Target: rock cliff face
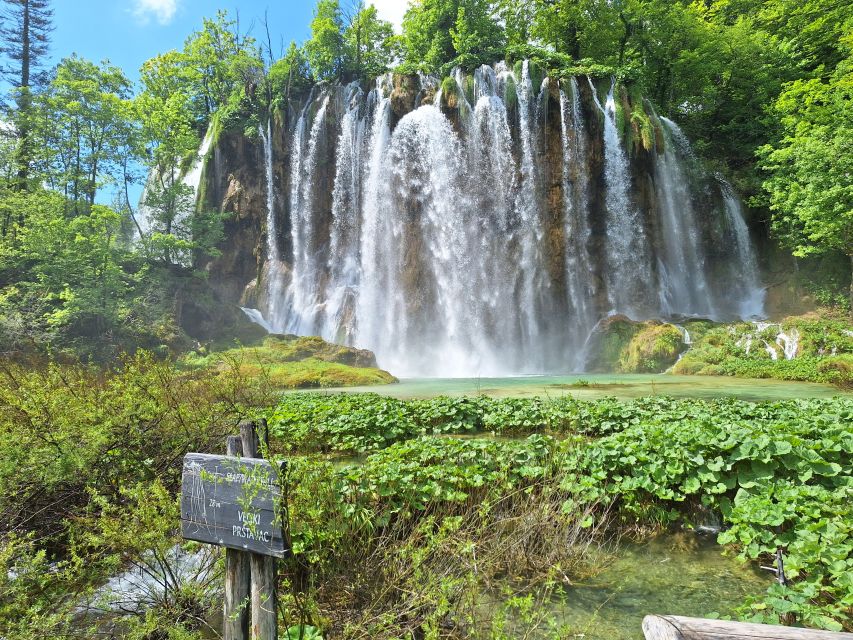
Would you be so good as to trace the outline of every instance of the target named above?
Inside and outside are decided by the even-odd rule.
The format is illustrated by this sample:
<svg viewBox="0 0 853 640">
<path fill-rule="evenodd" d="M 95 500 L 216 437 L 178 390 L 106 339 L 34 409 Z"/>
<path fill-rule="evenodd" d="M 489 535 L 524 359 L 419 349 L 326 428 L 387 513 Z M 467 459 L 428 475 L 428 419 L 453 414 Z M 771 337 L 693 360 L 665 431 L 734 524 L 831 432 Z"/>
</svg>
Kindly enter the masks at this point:
<svg viewBox="0 0 853 640">
<path fill-rule="evenodd" d="M 204 205 L 228 214 L 225 223 L 225 240 L 221 247 L 221 255 L 207 265 L 211 282 L 227 302 L 236 303 L 240 301 L 248 284 L 258 279 L 261 268 L 265 261 L 263 238 L 264 229 L 263 221 L 266 214 L 265 187 L 263 181 L 264 161 L 262 151 L 255 142 L 246 138 L 244 134 L 224 133 L 212 150 L 205 168 L 201 195 L 205 200 Z"/>
<path fill-rule="evenodd" d="M 207 266 L 212 281 L 226 299 L 259 308 L 275 330 L 310 335 L 373 349 L 383 366 L 403 374 L 476 374 L 583 369 L 590 335 L 600 319 L 619 312 L 636 320 L 696 316 L 724 319 L 760 315 L 763 305 L 755 257 L 739 203 L 728 185 L 706 174 L 676 125 L 661 117 L 634 91 L 606 80 L 540 78 L 526 62 L 513 70 L 500 65 L 443 80 L 399 75 L 380 78 L 375 87 L 318 87 L 290 110 L 274 114 L 268 126 L 251 139 L 241 132 L 220 135 L 203 179 L 206 203 L 230 214 L 221 255 Z"/>
</svg>

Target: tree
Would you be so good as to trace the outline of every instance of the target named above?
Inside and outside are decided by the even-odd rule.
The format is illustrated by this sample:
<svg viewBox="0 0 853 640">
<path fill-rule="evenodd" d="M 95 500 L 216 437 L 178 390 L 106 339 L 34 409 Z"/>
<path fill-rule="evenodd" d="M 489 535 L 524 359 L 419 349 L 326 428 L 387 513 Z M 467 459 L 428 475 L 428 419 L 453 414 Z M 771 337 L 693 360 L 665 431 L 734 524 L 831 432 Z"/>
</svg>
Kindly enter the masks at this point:
<svg viewBox="0 0 853 640">
<path fill-rule="evenodd" d="M 203 19 L 203 30 L 194 33 L 186 40 L 183 55 L 180 59 L 181 76 L 188 84 L 195 112 L 207 123 L 215 111 L 227 103 L 233 94 L 249 83 L 258 81 L 262 75 L 263 63 L 254 39 L 240 33 L 238 21 L 229 19 L 226 11 L 218 11 L 215 19 Z"/>
<path fill-rule="evenodd" d="M 294 92 L 298 92 L 307 88 L 311 82 L 311 71 L 304 50 L 297 46 L 295 42 L 291 42 L 283 58 L 279 59 L 271 65 L 267 75 L 267 81 L 269 88 L 271 101 L 278 96 L 284 96 L 289 97 Z"/>
<path fill-rule="evenodd" d="M 88 215 L 69 218 L 65 212 L 65 201 L 60 193 L 32 189 L 28 192 L 10 194 L 0 202 L 0 209 L 14 207 L 26 221 L 18 230 L 15 242 L 0 242 L 0 311 L 5 327 L 25 334 L 21 338 L 38 341 L 63 342 L 82 335 L 94 337 L 118 325 L 120 304 L 126 291 L 126 282 L 119 263 L 123 252 L 118 243 L 120 217 L 107 207 L 95 205 Z"/>
<path fill-rule="evenodd" d="M 536 13 L 536 0 L 501 0 L 498 4 L 498 14 L 505 27 L 505 35 L 508 47 L 528 46 L 532 38 L 532 30 Z"/>
<path fill-rule="evenodd" d="M 425 0 L 411 5 L 403 19 L 403 37 L 407 64 L 424 72 L 436 72 L 449 65 L 461 64 L 469 69 L 482 64 L 490 64 L 501 58 L 506 44 L 503 29 L 498 20 L 499 6 L 490 0 Z"/>
<path fill-rule="evenodd" d="M 147 214 L 148 222 L 143 240 L 150 250 L 166 262 L 185 261 L 191 249 L 192 234 L 189 222 L 194 210 L 195 193 L 180 179 L 187 168 L 187 160 L 191 163 L 195 161 L 200 141 L 187 109 L 189 96 L 179 91 L 172 93 L 164 100 L 160 97 L 162 93 L 157 85 L 152 85 L 136 98 L 134 106 L 141 125 L 141 133 L 150 161 L 150 172 L 142 202 Z"/>
<path fill-rule="evenodd" d="M 74 55 L 61 61 L 52 75 L 52 80 L 37 101 L 39 116 L 37 131 L 41 157 L 48 183 L 65 195 L 69 209 L 75 216 L 87 213 L 94 204 L 97 190 L 109 182 L 117 184 L 125 179 L 128 155 L 134 146 L 132 139 L 136 133 L 130 106 L 131 84 L 120 69 L 106 62 L 98 65 Z"/>
<path fill-rule="evenodd" d="M 18 136 L 17 164 L 17 188 L 27 189 L 30 179 L 30 167 L 32 160 L 32 146 L 31 139 L 33 112 L 32 103 L 33 88 L 38 87 L 43 77 L 42 70 L 49 44 L 49 35 L 52 28 L 52 13 L 49 0 L 4 0 L 3 22 L 0 34 L 2 41 L 0 51 L 7 61 L 2 70 L 3 76 L 13 87 L 16 110 L 10 115 Z"/>
<path fill-rule="evenodd" d="M 763 185 L 770 195 L 770 205 L 774 213 L 773 228 L 794 250 L 795 255 L 802 256 L 839 251 L 848 257 L 853 275 L 853 156 L 850 152 L 853 147 L 853 36 L 845 40 L 851 54 L 836 69 L 827 80 L 816 78 L 797 80 L 786 87 L 775 105 L 786 133 L 778 144 L 765 146 L 761 151 L 763 166 L 770 176 Z M 853 276 L 851 276 L 850 303 L 853 314 Z"/>
<path fill-rule="evenodd" d="M 395 55 L 394 48 L 394 31 L 391 23 L 380 19 L 376 8 L 372 5 L 365 7 L 361 0 L 356 6 L 343 35 L 346 75 L 352 78 L 372 79 L 381 75 L 389 69 Z"/>
<path fill-rule="evenodd" d="M 305 52 L 315 81 L 327 81 L 341 77 L 344 71 L 344 60 L 345 52 L 343 30 L 344 32 L 343 17 L 338 0 L 318 0 L 311 23 L 311 38 L 305 43 Z"/>
</svg>

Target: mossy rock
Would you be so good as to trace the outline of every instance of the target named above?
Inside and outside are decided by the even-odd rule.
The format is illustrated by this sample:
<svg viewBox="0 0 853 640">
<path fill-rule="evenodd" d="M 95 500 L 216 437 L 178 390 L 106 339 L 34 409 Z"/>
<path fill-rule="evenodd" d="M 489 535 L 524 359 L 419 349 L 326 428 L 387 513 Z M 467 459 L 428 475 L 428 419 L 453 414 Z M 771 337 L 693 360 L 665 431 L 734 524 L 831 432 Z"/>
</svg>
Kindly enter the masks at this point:
<svg viewBox="0 0 853 640">
<path fill-rule="evenodd" d="M 512 76 L 508 76 L 506 79 L 506 83 L 504 95 L 504 102 L 508 111 L 516 109 L 518 104 L 518 100 L 516 82 Z"/>
<path fill-rule="evenodd" d="M 786 318 L 780 322 L 772 323 L 760 330 L 755 324 L 746 322 L 718 325 L 708 322 L 689 322 L 684 325 L 692 337 L 692 347 L 673 368 L 673 373 L 689 375 L 725 375 L 748 378 L 766 378 L 824 383 L 831 383 L 843 388 L 853 388 L 853 326 L 846 317 L 826 312 L 817 312 Z M 788 336 L 798 342 L 792 359 L 781 358 L 782 348 L 776 341 L 781 329 Z M 765 345 L 770 345 L 778 354 L 776 359 L 772 359 Z"/>
<path fill-rule="evenodd" d="M 706 363 L 700 360 L 693 359 L 688 352 L 684 357 L 676 362 L 672 369 L 672 373 L 678 375 L 702 375 L 704 371 L 709 365 Z"/>
<path fill-rule="evenodd" d="M 355 367 L 372 368 L 377 366 L 375 355 L 370 351 L 327 342 L 321 338 L 316 336 L 274 335 L 267 336 L 263 343 L 263 347 L 272 351 L 283 361 L 291 362 L 314 358 L 321 361 L 343 364 Z"/>
<path fill-rule="evenodd" d="M 454 78 L 448 76 L 443 79 L 441 85 L 442 98 L 443 106 L 449 109 L 457 109 L 459 105 L 459 95 L 458 86 Z"/>
<path fill-rule="evenodd" d="M 601 321 L 593 333 L 591 340 L 591 356 L 586 367 L 592 372 L 613 372 L 618 370 L 621 355 L 641 327 L 639 323 L 634 322 L 624 315 L 614 315 Z"/>
<path fill-rule="evenodd" d="M 681 332 L 674 326 L 670 324 L 655 323 L 646 325 L 633 335 L 630 341 L 620 354 L 619 361 L 619 368 L 622 372 L 631 373 L 660 373 L 665 371 L 675 364 L 683 348 L 683 338 Z"/>
<path fill-rule="evenodd" d="M 210 353 L 190 353 L 180 361 L 181 365 L 191 369 L 233 367 L 246 376 L 264 378 L 276 388 L 318 388 L 386 384 L 398 382 L 391 374 L 377 368 L 375 357 L 372 352 L 327 342 L 318 337 L 309 337 L 289 335 L 269 335 L 260 344 Z"/>
</svg>

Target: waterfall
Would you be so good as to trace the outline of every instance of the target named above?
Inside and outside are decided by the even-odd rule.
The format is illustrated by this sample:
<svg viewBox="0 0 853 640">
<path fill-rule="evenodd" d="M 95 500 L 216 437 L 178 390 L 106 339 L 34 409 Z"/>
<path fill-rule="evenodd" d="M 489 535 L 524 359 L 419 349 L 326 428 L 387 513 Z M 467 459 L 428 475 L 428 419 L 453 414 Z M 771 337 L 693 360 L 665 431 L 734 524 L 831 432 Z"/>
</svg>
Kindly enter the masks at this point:
<svg viewBox="0 0 853 640">
<path fill-rule="evenodd" d="M 317 321 L 321 302 L 318 253 L 319 230 L 316 225 L 317 220 L 313 215 L 312 207 L 316 185 L 314 172 L 317 164 L 317 152 L 320 141 L 325 132 L 325 117 L 331 96 L 326 93 L 314 117 L 307 140 L 305 134 L 307 130 L 307 110 L 303 112 L 297 125 L 297 134 L 294 140 L 291 161 L 291 223 L 293 247 L 293 262 L 290 288 L 288 295 L 292 310 L 287 327 L 288 332 L 299 334 L 313 334 L 318 330 Z"/>
<path fill-rule="evenodd" d="M 261 312 L 257 309 L 244 307 L 240 307 L 244 314 L 254 323 L 262 327 L 269 332 L 273 332 L 274 330 L 272 326 L 265 318 Z"/>
<path fill-rule="evenodd" d="M 518 287 L 521 293 L 518 310 L 521 322 L 521 338 L 523 347 L 535 354 L 535 345 L 540 341 L 539 295 L 543 293 L 542 260 L 540 251 L 543 243 L 543 231 L 538 169 L 536 161 L 536 142 L 537 136 L 534 97 L 528 61 L 523 61 L 521 77 L 516 79 L 519 119 L 519 136 L 521 145 L 520 180 L 516 210 L 520 236 L 521 256 L 517 266 L 519 274 Z"/>
<path fill-rule="evenodd" d="M 573 77 L 570 81 L 571 98 L 561 89 L 559 94 L 560 99 L 561 132 L 563 148 L 562 183 L 564 220 L 563 225 L 566 242 L 566 284 L 575 344 L 590 332 L 595 322 L 593 310 L 592 291 L 590 284 L 591 263 L 588 246 L 591 233 L 588 217 L 588 200 L 589 178 L 586 171 L 586 139 L 578 85 Z M 581 348 L 577 353 L 574 362 L 576 368 L 582 365 L 586 355 Z"/>
<path fill-rule="evenodd" d="M 271 122 L 259 131 L 263 143 L 267 193 L 267 323 L 273 330 L 312 335 L 373 350 L 382 366 L 401 376 L 485 376 L 582 370 L 590 334 L 604 317 L 621 312 L 635 319 L 713 316 L 730 297 L 744 314 L 755 310 L 746 301 L 759 288 L 754 256 L 736 198 L 715 210 L 703 200 L 710 180 L 690 162 L 691 149 L 678 128 L 664 118 L 666 146 L 639 167 L 619 136 L 614 84 L 602 106 L 590 80 L 590 97 L 574 78 L 534 86 L 530 65 L 524 61 L 516 74 L 503 63 L 479 68 L 467 76 L 457 69 L 452 75 L 458 97 L 454 111 L 443 105 L 439 79 L 421 75 L 413 108 L 400 112 L 400 86 L 389 73 L 368 90 L 357 83 L 319 88 L 310 95 L 285 134 L 289 143 L 289 188 L 275 184 Z M 277 245 L 279 209 L 289 222 L 293 255 L 282 255 Z M 706 229 L 724 229 L 733 254 L 721 258 Z M 742 285 L 726 264 L 741 272 L 754 271 Z M 646 198 L 635 188 L 644 180 Z"/>
<path fill-rule="evenodd" d="M 735 249 L 732 289 L 729 293 L 736 302 L 738 316 L 742 318 L 759 318 L 764 316 L 764 307 L 765 291 L 760 282 L 757 259 L 744 218 L 740 201 L 729 183 L 718 177 L 724 202 L 725 220 L 727 224 L 727 245 Z"/>
<path fill-rule="evenodd" d="M 647 240 L 640 213 L 631 198 L 631 181 L 630 168 L 625 151 L 622 146 L 616 120 L 615 81 L 612 81 L 604 107 L 600 103 L 596 89 L 590 80 L 590 85 L 596 106 L 604 115 L 604 169 L 606 188 L 605 198 L 607 231 L 606 240 L 606 278 L 607 294 L 613 312 L 638 317 L 645 315 L 649 288 L 652 282 L 652 274 L 648 256 Z"/>
<path fill-rule="evenodd" d="M 323 311 L 322 334 L 333 336 L 337 342 L 349 342 L 353 339 L 352 324 L 346 321 L 353 314 L 359 273 L 358 256 L 359 219 L 356 213 L 360 211 L 362 150 L 364 143 L 364 121 L 360 116 L 363 93 L 358 83 L 352 83 L 344 89 L 345 110 L 337 145 L 337 156 L 332 205 L 332 224 L 330 234 L 331 249 L 327 258 L 326 270 L 330 273 L 326 306 Z"/>
<path fill-rule="evenodd" d="M 656 154 L 655 171 L 656 194 L 659 204 L 661 245 L 658 257 L 660 286 L 659 293 L 661 311 L 667 315 L 672 315 L 688 308 L 697 315 L 714 319 L 718 315 L 706 275 L 706 257 L 701 240 L 699 220 L 692 202 L 691 185 L 678 153 L 690 155 L 692 151 L 686 138 L 676 124 L 662 116 L 660 121 L 666 134 L 663 154 Z"/>
<path fill-rule="evenodd" d="M 384 78 L 380 78 L 368 98 L 372 119 L 368 156 L 367 175 L 363 200 L 362 223 L 360 242 L 360 288 L 356 306 L 356 344 L 371 345 L 375 351 L 389 333 L 384 330 L 387 325 L 393 331 L 398 309 L 386 308 L 385 312 L 380 312 L 383 302 L 392 302 L 384 296 L 389 292 L 388 271 L 385 267 L 384 257 L 393 246 L 393 239 L 387 226 L 389 222 L 381 213 L 384 202 L 385 155 L 390 141 L 390 99 L 387 94 Z"/>
<path fill-rule="evenodd" d="M 279 327 L 278 322 L 282 313 L 281 306 L 284 301 L 282 296 L 283 282 L 281 275 L 283 267 L 278 246 L 278 232 L 276 214 L 275 182 L 273 167 L 272 130 L 272 118 L 269 118 L 265 128 L 259 124 L 259 134 L 263 143 L 267 210 L 266 223 L 267 275 L 266 279 L 267 313 L 268 320 L 261 318 L 261 321 L 244 309 L 251 319 L 271 332 Z"/>
</svg>

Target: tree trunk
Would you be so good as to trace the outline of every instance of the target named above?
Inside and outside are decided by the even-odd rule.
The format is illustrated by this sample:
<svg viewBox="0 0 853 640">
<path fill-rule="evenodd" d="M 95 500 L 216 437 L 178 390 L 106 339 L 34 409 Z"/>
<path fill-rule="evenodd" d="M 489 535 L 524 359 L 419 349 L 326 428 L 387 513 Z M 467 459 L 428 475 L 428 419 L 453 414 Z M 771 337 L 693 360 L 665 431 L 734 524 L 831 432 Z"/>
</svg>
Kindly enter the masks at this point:
<svg viewBox="0 0 853 640">
<path fill-rule="evenodd" d="M 851 280 L 849 292 L 850 314 L 852 320 L 853 318 L 853 252 L 848 256 L 851 263 Z"/>
<path fill-rule="evenodd" d="M 17 155 L 18 170 L 17 177 L 19 190 L 24 191 L 28 189 L 30 157 L 30 120 L 32 104 L 32 99 L 30 89 L 30 69 L 31 63 L 30 56 L 31 50 L 30 35 L 30 0 L 25 0 L 23 4 L 21 67 L 20 93 L 18 97 L 19 118 L 18 129 L 19 140 Z"/>
</svg>

